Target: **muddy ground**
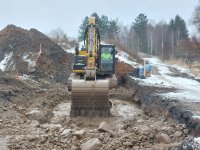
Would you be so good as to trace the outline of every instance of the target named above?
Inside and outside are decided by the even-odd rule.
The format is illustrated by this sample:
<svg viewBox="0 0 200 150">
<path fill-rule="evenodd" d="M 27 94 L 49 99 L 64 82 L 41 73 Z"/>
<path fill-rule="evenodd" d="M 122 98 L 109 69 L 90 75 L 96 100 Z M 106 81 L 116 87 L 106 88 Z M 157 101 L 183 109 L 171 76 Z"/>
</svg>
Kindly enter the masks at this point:
<svg viewBox="0 0 200 150">
<path fill-rule="evenodd" d="M 109 91 L 110 102 L 112 100 L 112 116 L 107 118 L 101 118 L 97 117 L 93 118 L 85 118 L 81 117 L 73 118 L 69 117 L 70 107 L 71 93 L 67 91 L 67 86 L 47 80 L 43 79 L 36 80 L 30 76 L 20 76 L 19 80 L 12 78 L 0 77 L 0 101 L 1 105 L 0 110 L 0 149 L 4 150 L 9 149 L 28 149 L 39 150 L 52 149 L 56 150 L 69 149 L 77 150 L 82 149 L 85 142 L 92 139 L 98 140 L 98 143 L 89 143 L 89 145 L 94 144 L 95 149 L 104 149 L 108 150 L 121 149 L 133 149 L 137 150 L 142 149 L 146 150 L 155 149 L 163 150 L 166 149 L 179 149 L 186 138 L 190 137 L 189 131 L 185 124 L 180 124 L 166 115 L 159 113 L 149 113 L 144 111 L 143 106 L 141 110 L 141 103 L 134 102 L 134 90 L 121 87 Z M 100 130 L 99 125 L 103 122 L 108 123 L 107 130 Z"/>
</svg>

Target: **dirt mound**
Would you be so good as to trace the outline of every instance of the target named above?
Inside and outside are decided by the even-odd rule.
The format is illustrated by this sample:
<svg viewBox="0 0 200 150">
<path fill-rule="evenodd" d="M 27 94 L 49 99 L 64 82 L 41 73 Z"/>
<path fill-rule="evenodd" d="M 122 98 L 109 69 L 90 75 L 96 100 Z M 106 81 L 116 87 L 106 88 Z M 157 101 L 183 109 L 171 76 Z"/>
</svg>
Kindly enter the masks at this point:
<svg viewBox="0 0 200 150">
<path fill-rule="evenodd" d="M 115 69 L 116 77 L 117 75 L 119 85 L 123 86 L 127 84 L 127 79 L 126 79 L 128 74 L 132 72 L 133 72 L 134 68 L 130 65 L 122 62 L 120 62 L 117 60 L 116 59 L 115 65 L 116 65 Z"/>
<path fill-rule="evenodd" d="M 71 54 L 67 54 L 64 50 L 45 35 L 37 30 L 33 29 L 28 30 L 17 27 L 13 25 L 8 25 L 7 27 L 0 31 L 0 69 L 5 72 L 13 72 L 14 74 L 18 71 L 19 75 L 31 73 L 32 74 L 39 77 L 53 77 L 56 81 L 65 82 L 70 72 L 71 60 Z M 41 44 L 41 55 L 39 55 L 40 46 Z"/>
</svg>

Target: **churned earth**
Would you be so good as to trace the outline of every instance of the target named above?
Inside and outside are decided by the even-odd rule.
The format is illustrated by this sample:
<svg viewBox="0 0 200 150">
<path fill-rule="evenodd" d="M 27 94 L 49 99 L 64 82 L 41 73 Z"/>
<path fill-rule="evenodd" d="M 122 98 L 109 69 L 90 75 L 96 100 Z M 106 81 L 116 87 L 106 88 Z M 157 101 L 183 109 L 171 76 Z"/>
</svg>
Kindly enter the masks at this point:
<svg viewBox="0 0 200 150">
<path fill-rule="evenodd" d="M 69 117 L 71 94 L 67 89 L 66 85 L 52 82 L 42 79 L 37 81 L 28 76 L 20 76 L 19 80 L 8 78 L 1 78 L 0 92 L 1 102 L 0 113 L 1 111 L 0 127 L 1 149 L 57 149 L 82 149 L 93 146 L 96 149 L 178 149 L 185 138 L 189 136 L 189 132 L 184 124 L 180 124 L 164 116 L 156 115 L 152 116 L 144 113 L 138 104 L 134 103 L 130 100 L 132 96 L 132 91 L 127 90 L 126 88 L 120 87 L 109 92 L 111 103 L 112 101 L 111 117 L 105 118 L 96 117 L 92 118 L 81 117 L 73 118 Z"/>
</svg>

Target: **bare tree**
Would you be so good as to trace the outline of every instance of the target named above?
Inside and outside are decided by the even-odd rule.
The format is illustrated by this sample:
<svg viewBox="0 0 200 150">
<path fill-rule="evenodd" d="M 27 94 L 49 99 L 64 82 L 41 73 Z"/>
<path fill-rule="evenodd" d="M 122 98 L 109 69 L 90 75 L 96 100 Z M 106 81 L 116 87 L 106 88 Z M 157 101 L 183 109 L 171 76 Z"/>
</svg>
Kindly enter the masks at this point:
<svg viewBox="0 0 200 150">
<path fill-rule="evenodd" d="M 48 35 L 51 39 L 57 43 L 68 42 L 67 34 L 64 32 L 64 30 L 59 27 L 55 29 L 53 29 L 51 30 Z"/>
<path fill-rule="evenodd" d="M 199 32 L 200 32 L 200 1 L 195 9 L 192 20 L 192 23 L 195 25 Z"/>
</svg>

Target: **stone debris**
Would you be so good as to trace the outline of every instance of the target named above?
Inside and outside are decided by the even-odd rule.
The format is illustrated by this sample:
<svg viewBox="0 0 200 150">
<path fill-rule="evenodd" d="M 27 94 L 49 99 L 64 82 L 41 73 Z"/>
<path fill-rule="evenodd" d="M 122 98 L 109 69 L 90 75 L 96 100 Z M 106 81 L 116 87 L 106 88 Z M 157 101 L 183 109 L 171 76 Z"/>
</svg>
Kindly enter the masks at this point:
<svg viewBox="0 0 200 150">
<path fill-rule="evenodd" d="M 86 133 L 86 130 L 82 129 L 81 130 L 75 131 L 73 134 L 73 135 L 78 137 L 79 139 L 83 138 Z"/>
<path fill-rule="evenodd" d="M 171 143 L 171 139 L 168 135 L 163 133 L 160 133 L 156 135 L 156 140 L 157 138 L 158 142 L 162 143 L 167 144 Z"/>
<path fill-rule="evenodd" d="M 62 131 L 61 135 L 67 136 L 71 134 L 72 130 L 73 129 L 66 129 Z"/>
<path fill-rule="evenodd" d="M 176 131 L 174 134 L 175 137 L 181 137 L 182 136 L 182 132 L 180 131 Z"/>
<path fill-rule="evenodd" d="M 101 122 L 98 129 L 100 131 L 106 132 L 113 133 L 113 130 L 111 125 L 106 122 Z"/>
<path fill-rule="evenodd" d="M 99 139 L 97 138 L 93 138 L 91 139 L 86 142 L 82 144 L 81 144 L 80 148 L 82 149 L 80 150 L 98 150 L 98 146 L 99 147 L 101 143 Z"/>
</svg>

